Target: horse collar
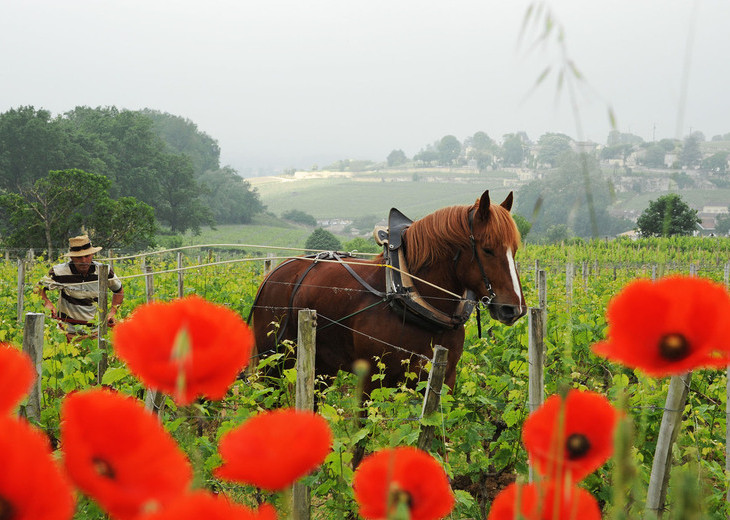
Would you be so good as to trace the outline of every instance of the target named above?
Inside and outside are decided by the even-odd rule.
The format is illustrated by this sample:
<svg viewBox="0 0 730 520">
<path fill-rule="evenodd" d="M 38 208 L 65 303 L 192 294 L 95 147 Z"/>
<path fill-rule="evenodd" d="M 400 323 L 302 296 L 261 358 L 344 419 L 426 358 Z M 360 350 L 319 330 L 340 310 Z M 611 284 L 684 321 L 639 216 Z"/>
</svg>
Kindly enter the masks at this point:
<svg viewBox="0 0 730 520">
<path fill-rule="evenodd" d="M 481 300 L 484 305 L 488 305 L 496 298 L 496 294 L 493 289 L 491 283 L 487 277 L 486 272 L 478 254 L 473 227 L 474 214 L 477 208 L 473 208 L 468 212 L 469 237 L 472 247 L 473 259 L 476 260 L 479 269 L 488 294 L 484 297 Z"/>
</svg>

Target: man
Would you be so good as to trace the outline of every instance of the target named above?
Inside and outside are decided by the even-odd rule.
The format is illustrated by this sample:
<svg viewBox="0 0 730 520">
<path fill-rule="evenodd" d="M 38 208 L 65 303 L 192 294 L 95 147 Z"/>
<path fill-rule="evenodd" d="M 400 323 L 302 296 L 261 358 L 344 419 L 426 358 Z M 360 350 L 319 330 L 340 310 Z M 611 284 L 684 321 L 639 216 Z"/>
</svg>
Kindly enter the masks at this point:
<svg viewBox="0 0 730 520">
<path fill-rule="evenodd" d="M 69 252 L 65 255 L 71 259 L 67 262 L 53 266 L 47 275 L 41 281 L 40 295 L 44 302 L 44 307 L 50 310 L 53 317 L 63 323 L 69 339 L 74 335 L 86 335 L 92 332 L 88 329 L 96 314 L 99 295 L 98 286 L 98 274 L 100 263 L 93 261 L 93 255 L 100 251 L 103 247 L 93 247 L 87 234 L 69 239 Z M 123 301 L 124 295 L 121 282 L 110 267 L 108 277 L 108 286 L 112 293 L 112 304 L 107 316 L 109 327 L 116 324 L 114 317 Z M 48 297 L 47 291 L 60 289 L 60 296 L 56 307 Z"/>
</svg>

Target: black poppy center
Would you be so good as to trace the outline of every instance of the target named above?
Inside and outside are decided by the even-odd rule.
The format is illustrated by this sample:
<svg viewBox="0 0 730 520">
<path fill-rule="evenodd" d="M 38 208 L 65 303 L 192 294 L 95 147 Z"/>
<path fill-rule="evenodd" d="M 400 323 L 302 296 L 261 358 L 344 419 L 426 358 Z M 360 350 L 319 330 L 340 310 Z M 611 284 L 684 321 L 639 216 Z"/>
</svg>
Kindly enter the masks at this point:
<svg viewBox="0 0 730 520">
<path fill-rule="evenodd" d="M 570 460 L 575 460 L 585 455 L 590 450 L 591 446 L 590 442 L 585 435 L 578 433 L 574 433 L 567 438 L 566 445 L 567 454 Z"/>
<path fill-rule="evenodd" d="M 662 358 L 671 361 L 678 361 L 687 357 L 690 353 L 690 346 L 689 342 L 684 335 L 676 333 L 671 333 L 663 336 L 659 342 L 659 351 Z"/>
<path fill-rule="evenodd" d="M 0 497 L 0 520 L 12 520 L 15 516 L 15 509 L 12 505 L 8 500 L 1 496 Z"/>
<path fill-rule="evenodd" d="M 109 462 L 99 457 L 94 457 L 92 460 L 92 464 L 97 474 L 101 476 L 105 477 L 109 479 L 114 479 L 116 475 L 114 469 Z"/>
</svg>

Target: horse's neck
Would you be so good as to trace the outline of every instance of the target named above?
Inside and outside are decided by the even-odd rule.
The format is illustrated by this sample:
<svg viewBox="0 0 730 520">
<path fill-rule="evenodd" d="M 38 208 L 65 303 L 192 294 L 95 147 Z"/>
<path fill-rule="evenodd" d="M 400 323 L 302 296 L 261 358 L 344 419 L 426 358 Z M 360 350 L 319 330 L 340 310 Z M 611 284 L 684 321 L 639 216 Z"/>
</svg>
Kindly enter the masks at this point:
<svg viewBox="0 0 730 520">
<path fill-rule="evenodd" d="M 449 313 L 460 303 L 451 295 L 446 292 L 461 295 L 465 290 L 462 284 L 458 280 L 452 263 L 444 262 L 439 262 L 432 265 L 425 266 L 416 273 L 411 273 L 419 278 L 429 283 L 420 282 L 415 280 L 416 287 L 421 295 L 428 300 L 430 304 L 442 311 Z"/>
</svg>

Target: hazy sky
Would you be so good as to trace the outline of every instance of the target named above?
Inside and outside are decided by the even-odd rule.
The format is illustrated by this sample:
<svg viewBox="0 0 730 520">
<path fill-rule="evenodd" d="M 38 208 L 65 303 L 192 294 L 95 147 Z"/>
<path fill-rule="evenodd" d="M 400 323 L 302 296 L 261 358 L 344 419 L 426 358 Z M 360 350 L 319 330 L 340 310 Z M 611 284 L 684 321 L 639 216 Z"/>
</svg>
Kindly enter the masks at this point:
<svg viewBox="0 0 730 520">
<path fill-rule="evenodd" d="M 565 89 L 558 97 L 553 75 L 533 91 L 535 80 L 546 66 L 560 67 L 561 60 L 555 37 L 533 48 L 539 30 L 529 29 L 520 44 L 519 34 L 529 1 L 523 0 L 285 0 L 0 0 L 0 112 L 27 104 L 59 114 L 80 105 L 139 109 L 147 107 L 188 118 L 221 144 L 221 161 L 244 173 L 250 168 L 306 168 L 344 158 L 383 160 L 394 147 L 411 156 L 448 133 L 462 140 L 480 129 L 499 141 L 505 133 L 524 130 L 534 140 L 549 130 L 604 143 L 610 128 L 607 108 L 612 105 L 619 130 L 640 135 L 645 139 L 682 136 L 699 129 L 708 136 L 730 132 L 730 69 L 726 58 L 730 45 L 730 2 L 726 0 L 554 0 L 545 2 L 564 31 L 567 51 L 586 81 L 577 94 L 581 136 Z M 685 110 L 681 110 L 683 74 L 688 69 Z"/>
</svg>

